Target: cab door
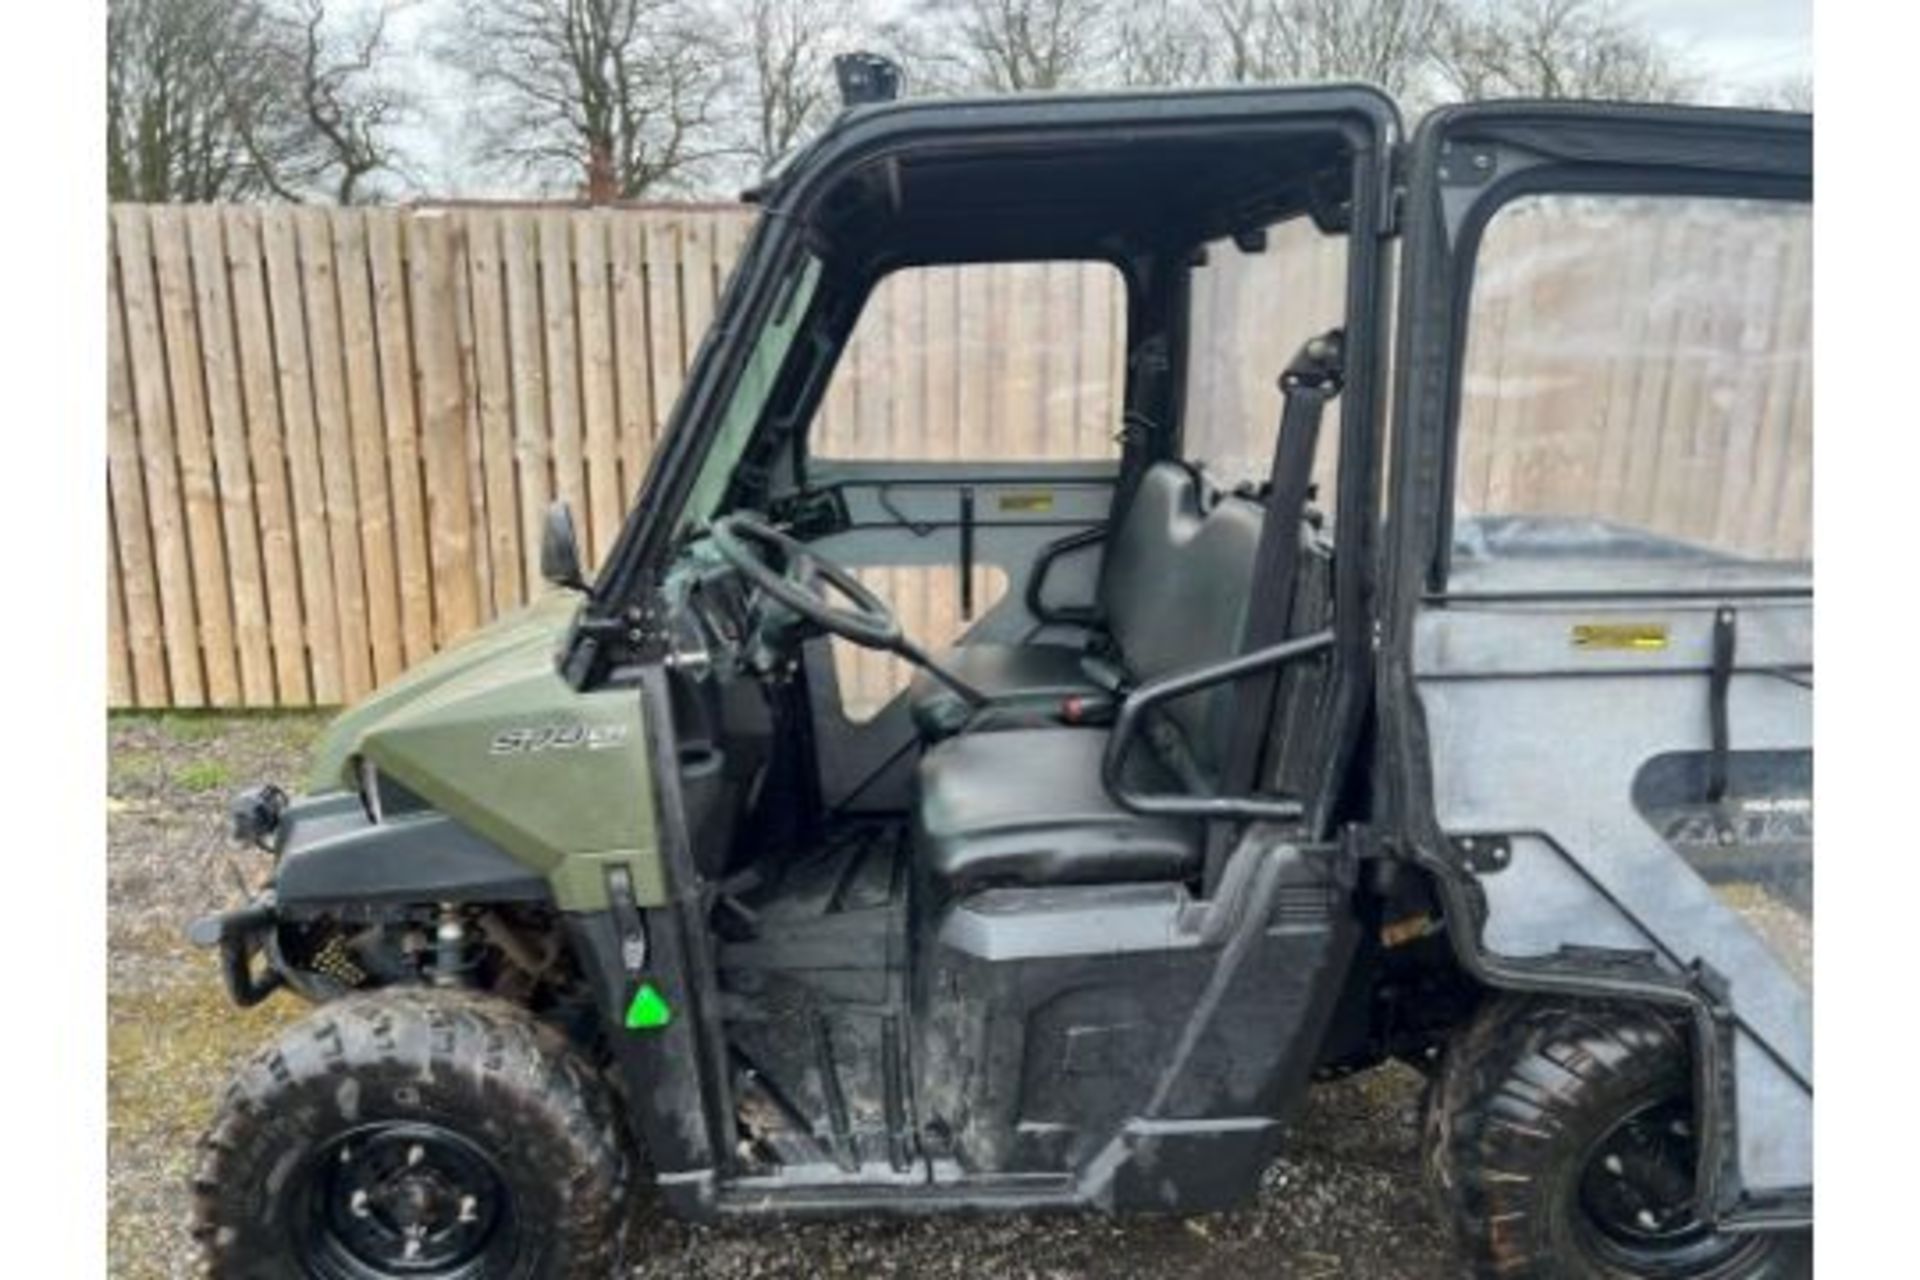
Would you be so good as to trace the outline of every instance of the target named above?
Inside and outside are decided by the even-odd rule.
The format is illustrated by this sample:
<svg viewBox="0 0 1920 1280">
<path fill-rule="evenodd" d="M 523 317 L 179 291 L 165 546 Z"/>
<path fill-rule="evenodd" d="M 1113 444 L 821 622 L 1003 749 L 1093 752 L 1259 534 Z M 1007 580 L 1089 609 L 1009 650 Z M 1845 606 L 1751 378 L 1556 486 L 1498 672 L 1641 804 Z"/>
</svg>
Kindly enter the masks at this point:
<svg viewBox="0 0 1920 1280">
<path fill-rule="evenodd" d="M 1429 118 L 1412 143 L 1407 187 L 1381 693 L 1383 741 L 1398 823 L 1410 848 L 1450 885 L 1449 923 L 1470 966 L 1495 985 L 1668 1001 L 1696 1015 L 1703 1186 L 1724 1223 L 1798 1221 L 1810 1214 L 1812 1083 L 1812 660 L 1810 327 L 1811 119 L 1805 116 L 1703 109 L 1510 103 L 1453 108 Z"/>
</svg>

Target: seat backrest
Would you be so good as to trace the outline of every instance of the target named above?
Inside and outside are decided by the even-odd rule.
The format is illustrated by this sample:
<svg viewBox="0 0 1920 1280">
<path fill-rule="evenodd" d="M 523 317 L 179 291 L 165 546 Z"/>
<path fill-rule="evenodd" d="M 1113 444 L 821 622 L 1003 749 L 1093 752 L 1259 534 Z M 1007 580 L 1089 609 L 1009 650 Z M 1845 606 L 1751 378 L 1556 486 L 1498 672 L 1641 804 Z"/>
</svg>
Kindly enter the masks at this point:
<svg viewBox="0 0 1920 1280">
<path fill-rule="evenodd" d="M 1130 676 L 1141 682 L 1233 656 L 1239 651 L 1264 513 L 1260 503 L 1234 494 L 1215 494 L 1197 471 L 1177 462 L 1161 462 L 1146 470 L 1106 554 L 1100 581 L 1100 599 L 1110 635 Z M 1165 705 L 1196 770 L 1206 779 L 1217 778 L 1231 728 L 1232 686 L 1221 686 Z"/>
</svg>

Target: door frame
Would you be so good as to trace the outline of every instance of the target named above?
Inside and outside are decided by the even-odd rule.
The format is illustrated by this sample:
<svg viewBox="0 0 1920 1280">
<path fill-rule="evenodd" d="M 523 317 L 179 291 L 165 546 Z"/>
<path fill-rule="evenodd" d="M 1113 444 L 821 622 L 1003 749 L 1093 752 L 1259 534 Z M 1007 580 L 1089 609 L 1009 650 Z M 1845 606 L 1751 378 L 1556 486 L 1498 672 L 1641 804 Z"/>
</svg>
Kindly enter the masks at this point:
<svg viewBox="0 0 1920 1280">
<path fill-rule="evenodd" d="M 1445 605 L 1452 530 L 1454 466 L 1474 266 L 1481 235 L 1501 206 L 1522 195 L 1544 192 L 1812 200 L 1812 117 L 1731 109 L 1575 103 L 1507 102 L 1447 107 L 1425 118 L 1408 148 L 1391 445 L 1392 494 L 1386 532 L 1378 666 L 1380 735 L 1377 775 L 1386 799 L 1386 821 L 1401 855 L 1432 874 L 1452 927 L 1447 931 L 1463 969 L 1490 988 L 1655 1002 L 1690 1015 L 1695 1031 L 1701 1203 L 1726 1226 L 1788 1226 L 1811 1222 L 1811 1190 L 1755 1196 L 1742 1187 L 1735 1125 L 1734 1034 L 1727 987 L 1712 970 L 1628 966 L 1574 953 L 1519 960 L 1495 956 L 1481 944 L 1487 907 L 1462 854 L 1442 830 L 1437 816 L 1429 738 L 1414 673 L 1415 622 L 1422 609 Z"/>
</svg>

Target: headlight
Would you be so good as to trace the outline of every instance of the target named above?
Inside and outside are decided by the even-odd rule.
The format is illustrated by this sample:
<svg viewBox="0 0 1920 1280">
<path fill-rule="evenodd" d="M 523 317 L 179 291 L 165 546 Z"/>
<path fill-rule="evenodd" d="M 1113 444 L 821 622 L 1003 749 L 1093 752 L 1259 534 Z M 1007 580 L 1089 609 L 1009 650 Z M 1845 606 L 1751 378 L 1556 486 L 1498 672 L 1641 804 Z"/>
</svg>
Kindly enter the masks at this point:
<svg viewBox="0 0 1920 1280">
<path fill-rule="evenodd" d="M 280 824 L 288 799 L 284 790 L 272 784 L 264 784 L 246 790 L 235 796 L 229 805 L 230 833 L 236 841 L 250 843 L 271 851 L 271 841 Z"/>
</svg>

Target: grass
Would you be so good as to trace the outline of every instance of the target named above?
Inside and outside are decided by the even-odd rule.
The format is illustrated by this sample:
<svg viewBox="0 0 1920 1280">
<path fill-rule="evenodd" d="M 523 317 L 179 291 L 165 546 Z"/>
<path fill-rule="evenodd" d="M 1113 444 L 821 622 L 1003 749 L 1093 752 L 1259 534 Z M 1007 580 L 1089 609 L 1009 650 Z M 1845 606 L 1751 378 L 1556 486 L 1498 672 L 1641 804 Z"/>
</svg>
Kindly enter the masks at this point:
<svg viewBox="0 0 1920 1280">
<path fill-rule="evenodd" d="M 157 752 L 137 750 L 117 750 L 109 755 L 109 778 L 110 788 L 120 783 L 133 782 L 148 784 L 157 781 L 164 768 L 164 760 Z"/>
<path fill-rule="evenodd" d="M 127 713 L 112 714 L 108 721 L 109 942 L 108 1035 L 109 1272 L 136 1280 L 197 1274 L 186 1230 L 188 1184 L 197 1158 L 196 1146 L 231 1070 L 307 1007 L 282 994 L 251 1010 L 235 1009 L 224 990 L 214 955 L 189 947 L 183 933 L 191 917 L 222 904 L 229 895 L 223 878 L 209 870 L 211 853 L 222 845 L 222 792 L 255 778 L 296 780 L 327 713 Z"/>
<path fill-rule="evenodd" d="M 181 787 L 189 792 L 202 793 L 226 786 L 231 780 L 230 768 L 223 762 L 216 759 L 205 759 L 191 762 L 183 766 L 175 777 Z"/>
<path fill-rule="evenodd" d="M 175 1274 L 168 1255 L 178 1256 L 179 1248 L 157 1247 L 162 1239 L 184 1237 L 180 1200 L 197 1160 L 196 1144 L 232 1067 L 305 1010 L 301 1002 L 282 996 L 248 1010 L 235 1009 L 221 984 L 210 956 L 196 952 L 177 980 L 131 994 L 108 993 L 108 1134 L 110 1182 L 121 1183 L 124 1170 L 140 1168 L 138 1180 L 110 1188 L 113 1204 L 108 1226 L 109 1273 L 138 1280 Z M 123 949 L 164 962 L 184 949 L 176 929 L 144 935 Z"/>
<path fill-rule="evenodd" d="M 185 745 L 210 743 L 218 740 L 231 731 L 232 717 L 218 713 L 174 712 L 156 716 L 156 724 L 160 731 L 174 742 Z"/>
</svg>

